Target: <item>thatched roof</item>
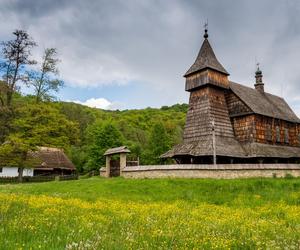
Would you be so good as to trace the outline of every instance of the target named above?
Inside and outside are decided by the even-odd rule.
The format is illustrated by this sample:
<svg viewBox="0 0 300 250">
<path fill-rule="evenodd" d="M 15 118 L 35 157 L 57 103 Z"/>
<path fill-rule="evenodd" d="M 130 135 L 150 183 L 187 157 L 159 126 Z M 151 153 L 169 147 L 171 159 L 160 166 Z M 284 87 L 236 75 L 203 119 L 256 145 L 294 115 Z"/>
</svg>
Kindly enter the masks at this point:
<svg viewBox="0 0 300 250">
<path fill-rule="evenodd" d="M 35 169 L 64 169 L 75 170 L 75 166 L 74 165 L 65 154 L 63 150 L 62 149 L 46 147 L 39 147 L 37 151 L 31 153 L 31 158 L 32 156 L 35 160 L 36 159 Z"/>
<path fill-rule="evenodd" d="M 227 75 L 229 75 L 229 74 L 217 59 L 211 46 L 208 40 L 206 39 L 205 39 L 201 47 L 197 57 L 194 63 L 190 68 L 185 74 L 184 76 L 186 77 L 191 74 L 207 68 L 213 69 Z"/>
<path fill-rule="evenodd" d="M 254 113 L 270 117 L 298 123 L 300 122 L 300 120 L 295 114 L 283 98 L 267 93 L 266 92 L 262 93 L 254 89 L 234 82 L 230 82 L 230 88 L 236 96 L 237 95 Z"/>
<path fill-rule="evenodd" d="M 120 147 L 112 148 L 107 150 L 104 154 L 104 156 L 116 154 L 123 153 L 128 153 L 132 152 L 126 147 L 128 146 L 122 146 Z"/>
</svg>

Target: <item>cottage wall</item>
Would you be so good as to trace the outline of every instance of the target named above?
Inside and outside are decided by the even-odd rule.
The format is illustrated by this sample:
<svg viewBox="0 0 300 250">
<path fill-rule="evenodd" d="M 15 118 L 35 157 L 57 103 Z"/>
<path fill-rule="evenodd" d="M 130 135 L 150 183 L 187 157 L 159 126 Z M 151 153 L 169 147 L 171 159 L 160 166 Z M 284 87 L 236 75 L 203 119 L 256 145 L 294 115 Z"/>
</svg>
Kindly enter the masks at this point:
<svg viewBox="0 0 300 250">
<path fill-rule="evenodd" d="M 0 177 L 17 177 L 18 175 L 18 168 L 16 167 L 3 167 L 1 168 L 0 169 Z M 33 176 L 33 169 L 24 169 L 23 172 L 23 176 Z"/>
</svg>

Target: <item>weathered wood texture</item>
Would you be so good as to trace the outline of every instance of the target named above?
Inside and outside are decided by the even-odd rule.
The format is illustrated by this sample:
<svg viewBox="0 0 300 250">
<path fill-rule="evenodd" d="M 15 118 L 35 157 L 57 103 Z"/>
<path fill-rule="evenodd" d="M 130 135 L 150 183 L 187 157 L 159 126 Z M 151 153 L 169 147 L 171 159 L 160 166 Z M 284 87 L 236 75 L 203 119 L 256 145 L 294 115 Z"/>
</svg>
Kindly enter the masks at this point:
<svg viewBox="0 0 300 250">
<path fill-rule="evenodd" d="M 207 69 L 205 70 L 204 70 L 189 76 L 186 79 L 186 88 L 185 86 L 186 91 L 190 91 L 196 88 L 198 88 L 207 84 L 209 84 L 228 89 L 229 85 L 228 76 L 222 73 L 208 69 Z"/>
<path fill-rule="evenodd" d="M 247 115 L 249 116 L 236 117 L 232 118 L 232 122 L 235 135 L 237 139 L 238 140 L 242 142 L 255 141 L 256 132 L 255 131 L 255 115 Z"/>
<path fill-rule="evenodd" d="M 259 115 L 255 115 L 256 142 L 262 143 L 273 144 L 284 145 L 295 146 L 299 146 L 299 143 L 297 131 L 297 124 L 277 119 L 267 117 Z"/>
<path fill-rule="evenodd" d="M 227 91 L 226 95 L 225 95 L 228 108 L 230 117 L 231 117 L 248 114 L 253 113 L 249 107 L 239 98 L 232 92 L 231 91 Z"/>
<path fill-rule="evenodd" d="M 242 142 L 247 142 L 247 141 L 267 144 L 293 146 L 300 146 L 299 141 L 299 131 L 298 129 L 299 125 L 289 122 L 277 119 L 259 115 L 246 115 L 248 116 L 233 117 L 232 122 L 234 130 L 234 133 L 237 139 Z"/>
<path fill-rule="evenodd" d="M 190 96 L 189 107 L 184 133 L 184 142 L 189 142 L 196 141 L 200 140 L 202 136 L 212 136 L 212 122 L 214 119 L 215 126 L 215 130 L 216 136 L 234 137 L 232 126 L 230 121 L 224 93 L 223 89 L 213 88 L 208 86 L 197 90 L 193 91 Z"/>
</svg>

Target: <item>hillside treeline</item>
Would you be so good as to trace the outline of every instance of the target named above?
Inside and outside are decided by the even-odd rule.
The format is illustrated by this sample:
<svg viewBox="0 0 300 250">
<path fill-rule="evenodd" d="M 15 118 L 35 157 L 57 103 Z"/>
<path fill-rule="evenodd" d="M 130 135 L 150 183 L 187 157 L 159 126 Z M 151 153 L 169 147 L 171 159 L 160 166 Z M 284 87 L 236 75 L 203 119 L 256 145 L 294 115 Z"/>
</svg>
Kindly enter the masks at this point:
<svg viewBox="0 0 300 250">
<path fill-rule="evenodd" d="M 0 166 L 13 166 L 19 168 L 19 178 L 22 179 L 23 169 L 34 165 L 29 153 L 37 150 L 39 146 L 63 148 L 80 172 L 86 172 L 98 169 L 105 164 L 103 154 L 108 148 L 124 145 L 128 146 L 132 153 L 130 157 L 134 160 L 139 159 L 141 164 L 156 164 L 161 162 L 159 156 L 181 140 L 187 106 L 178 104 L 171 107 L 163 107 L 159 109 L 149 108 L 142 110 L 108 111 L 88 107 L 73 103 L 58 102 L 55 95 L 64 84 L 59 74 L 59 56 L 57 48 L 45 48 L 42 58 L 32 58 L 32 52 L 38 45 L 30 35 L 25 30 L 14 30 L 11 40 L 1 42 L 0 72 L 2 80 L 0 82 Z M 29 87 L 33 94 L 29 96 L 22 96 L 19 89 Z"/>
<path fill-rule="evenodd" d="M 46 101 L 35 103 L 35 96 L 23 96 L 15 94 L 13 111 L 4 107 L 1 108 L 0 117 L 0 143 L 5 146 L 8 140 L 20 145 L 14 145 L 18 151 L 18 147 L 35 146 L 62 147 L 76 166 L 79 172 L 86 172 L 98 169 L 106 163 L 103 154 L 106 149 L 123 145 L 127 145 L 132 152 L 128 157 L 136 160 L 138 156 L 141 164 L 154 164 L 161 163 L 159 156 L 173 146 L 181 141 L 187 106 L 186 104 L 179 104 L 169 107 L 163 107 L 159 109 L 148 108 L 139 110 L 109 111 L 86 107 L 80 104 L 52 101 Z M 20 164 L 21 159 L 17 159 L 21 155 L 16 154 L 13 156 L 15 164 Z"/>
</svg>

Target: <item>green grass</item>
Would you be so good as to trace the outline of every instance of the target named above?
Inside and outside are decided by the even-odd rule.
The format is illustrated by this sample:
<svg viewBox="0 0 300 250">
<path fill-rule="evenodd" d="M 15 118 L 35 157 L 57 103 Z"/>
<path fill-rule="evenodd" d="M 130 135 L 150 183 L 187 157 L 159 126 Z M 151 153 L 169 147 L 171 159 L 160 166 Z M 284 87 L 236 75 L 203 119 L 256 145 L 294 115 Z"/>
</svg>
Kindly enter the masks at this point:
<svg viewBox="0 0 300 250">
<path fill-rule="evenodd" d="M 147 179 L 139 180 L 117 178 L 113 179 L 106 179 L 95 177 L 76 181 L 56 182 L 16 185 L 0 185 L 0 243 L 0 249 L 77 249 L 189 249 L 193 248 L 220 249 L 230 248 L 239 249 L 275 248 L 300 249 L 300 179 L 247 179 L 229 180 L 187 179 Z"/>
</svg>

